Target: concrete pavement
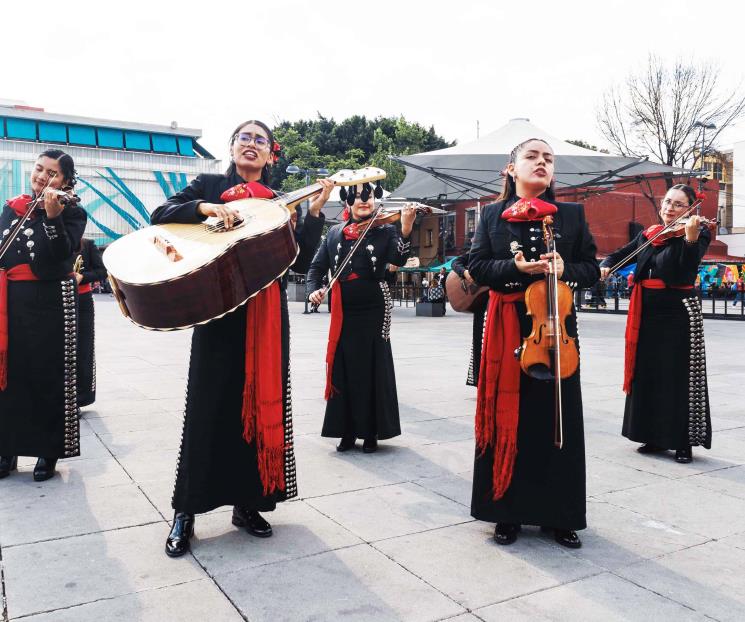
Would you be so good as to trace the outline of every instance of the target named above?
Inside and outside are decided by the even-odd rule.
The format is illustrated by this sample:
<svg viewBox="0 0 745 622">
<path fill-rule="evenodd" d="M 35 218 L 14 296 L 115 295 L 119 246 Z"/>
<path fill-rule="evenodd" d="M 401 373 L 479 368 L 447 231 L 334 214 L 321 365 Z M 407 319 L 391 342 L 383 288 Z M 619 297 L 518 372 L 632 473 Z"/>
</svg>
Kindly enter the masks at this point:
<svg viewBox="0 0 745 622">
<path fill-rule="evenodd" d="M 587 455 L 589 529 L 581 533 L 583 549 L 565 550 L 537 530 L 528 527 L 514 546 L 500 548 L 492 541 L 493 525 L 472 520 L 469 514 L 475 389 L 464 386 L 472 317 L 449 312 L 445 318 L 416 318 L 412 309 L 395 308 L 392 338 L 404 435 L 382 443 L 378 454 L 336 453 L 333 441 L 319 436 L 323 413 L 324 354 L 329 314 L 303 315 L 300 303 L 291 303 L 292 371 L 300 499 L 280 505 L 270 518 L 275 536 L 261 541 L 231 526 L 228 507 L 197 517 L 193 553 L 175 561 L 164 556 L 163 546 L 172 516 L 170 500 L 180 438 L 190 333 L 149 333 L 122 319 L 112 298 L 97 296 L 98 402 L 83 411 L 81 457 L 60 462 L 54 480 L 36 484 L 31 478 L 34 459 L 20 459 L 19 472 L 0 482 L 0 559 L 5 597 L 3 619 L 36 622 L 140 621 L 419 620 L 743 620 L 745 615 L 745 323 L 712 320 L 705 323 L 714 435 L 712 451 L 694 450 L 694 463 L 680 466 L 670 456 L 640 456 L 620 433 L 623 404 L 621 389 L 624 316 L 580 314 Z"/>
</svg>

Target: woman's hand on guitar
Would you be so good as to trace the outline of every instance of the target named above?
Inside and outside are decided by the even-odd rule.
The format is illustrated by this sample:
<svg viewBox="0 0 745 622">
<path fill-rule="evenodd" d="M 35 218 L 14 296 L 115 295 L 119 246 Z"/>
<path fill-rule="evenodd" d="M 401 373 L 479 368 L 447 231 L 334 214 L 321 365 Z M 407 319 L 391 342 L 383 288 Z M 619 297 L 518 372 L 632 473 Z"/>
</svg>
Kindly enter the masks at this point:
<svg viewBox="0 0 745 622">
<path fill-rule="evenodd" d="M 327 202 L 334 187 L 334 182 L 328 179 L 319 179 L 318 182 L 323 188 L 322 192 L 313 199 L 310 204 L 307 212 L 314 217 L 318 216 L 323 206 Z"/>
<path fill-rule="evenodd" d="M 239 217 L 239 215 L 237 211 L 223 204 L 216 204 L 203 202 L 198 205 L 197 210 L 199 214 L 209 217 L 216 217 L 222 219 L 226 230 L 231 228 L 233 224 Z"/>
<path fill-rule="evenodd" d="M 605 280 L 609 274 L 610 272 L 610 268 L 608 267 L 601 267 L 600 270 L 600 278 L 601 280 Z"/>
<path fill-rule="evenodd" d="M 469 285 L 474 285 L 475 281 L 470 274 L 470 273 L 466 268 L 463 273 L 463 277 L 465 280 Z"/>
<path fill-rule="evenodd" d="M 314 304 L 319 305 L 322 303 L 326 290 L 325 288 L 321 288 L 311 293 L 308 297 L 309 301 Z"/>
</svg>

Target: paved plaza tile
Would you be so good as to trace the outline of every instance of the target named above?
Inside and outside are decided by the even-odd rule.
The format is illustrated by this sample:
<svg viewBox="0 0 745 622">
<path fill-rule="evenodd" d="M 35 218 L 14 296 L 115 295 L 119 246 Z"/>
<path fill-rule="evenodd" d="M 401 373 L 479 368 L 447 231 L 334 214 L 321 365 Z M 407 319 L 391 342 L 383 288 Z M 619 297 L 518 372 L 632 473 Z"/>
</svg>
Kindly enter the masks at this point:
<svg viewBox="0 0 745 622">
<path fill-rule="evenodd" d="M 392 336 L 403 436 L 381 442 L 378 453 L 335 452 L 335 440 L 320 437 L 323 415 L 324 361 L 329 314 L 303 314 L 303 304 L 291 303 L 292 369 L 299 495 L 269 516 L 276 533 L 268 540 L 255 539 L 231 525 L 228 506 L 197 518 L 192 553 L 174 561 L 162 551 L 172 516 L 170 504 L 181 432 L 190 332 L 156 333 L 139 329 L 121 317 L 112 298 L 97 295 L 98 400 L 85 410 L 81 426 L 82 456 L 59 462 L 57 477 L 41 484 L 32 481 L 33 458 L 21 458 L 18 472 L 0 483 L 0 563 L 5 601 L 2 622 L 20 620 L 29 622 L 311 620 L 504 621 L 745 620 L 745 365 L 745 322 L 705 321 L 714 438 L 712 450 L 695 449 L 692 465 L 677 465 L 671 455 L 643 456 L 620 433 L 624 397 L 621 393 L 624 316 L 581 314 L 580 324 L 587 459 L 588 529 L 581 534 L 585 546 L 575 551 L 564 549 L 536 528 L 526 528 L 515 545 L 501 548 L 492 540 L 493 526 L 470 518 L 475 389 L 465 385 L 472 317 L 450 312 L 443 318 L 416 318 L 412 307 L 394 307 Z"/>
</svg>

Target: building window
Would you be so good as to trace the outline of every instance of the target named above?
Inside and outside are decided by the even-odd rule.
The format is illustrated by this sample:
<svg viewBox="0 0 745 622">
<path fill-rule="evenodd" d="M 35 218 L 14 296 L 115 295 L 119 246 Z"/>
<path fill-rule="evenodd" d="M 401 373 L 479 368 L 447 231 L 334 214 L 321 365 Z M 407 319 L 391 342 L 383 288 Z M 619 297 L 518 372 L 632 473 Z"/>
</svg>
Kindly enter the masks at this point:
<svg viewBox="0 0 745 622">
<path fill-rule="evenodd" d="M 474 208 L 467 209 L 465 214 L 466 218 L 465 229 L 466 236 L 469 240 L 475 232 L 476 224 L 476 209 Z"/>
<path fill-rule="evenodd" d="M 721 162 L 716 161 L 706 160 L 705 163 L 705 169 L 711 173 L 711 178 L 722 182 L 723 176 L 723 171 Z"/>
<path fill-rule="evenodd" d="M 428 228 L 425 232 L 425 242 L 424 246 L 427 247 L 432 247 L 433 243 L 433 230 Z"/>
</svg>

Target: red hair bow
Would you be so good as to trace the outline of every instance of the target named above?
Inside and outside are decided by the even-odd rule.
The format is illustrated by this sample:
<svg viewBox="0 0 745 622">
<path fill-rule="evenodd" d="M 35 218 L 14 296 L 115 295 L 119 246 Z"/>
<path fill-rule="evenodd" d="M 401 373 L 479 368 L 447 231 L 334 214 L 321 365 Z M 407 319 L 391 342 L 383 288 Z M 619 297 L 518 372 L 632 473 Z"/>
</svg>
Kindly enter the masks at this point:
<svg viewBox="0 0 745 622">
<path fill-rule="evenodd" d="M 705 200 L 706 196 L 707 195 L 703 192 L 696 192 L 696 199 L 701 201 Z"/>
</svg>

